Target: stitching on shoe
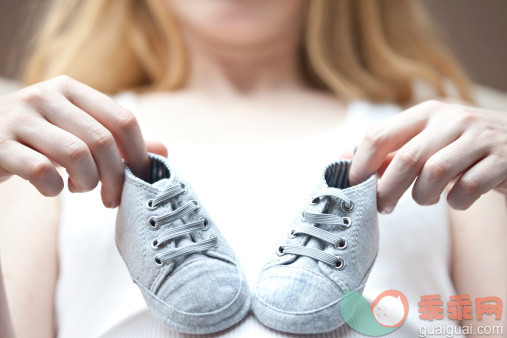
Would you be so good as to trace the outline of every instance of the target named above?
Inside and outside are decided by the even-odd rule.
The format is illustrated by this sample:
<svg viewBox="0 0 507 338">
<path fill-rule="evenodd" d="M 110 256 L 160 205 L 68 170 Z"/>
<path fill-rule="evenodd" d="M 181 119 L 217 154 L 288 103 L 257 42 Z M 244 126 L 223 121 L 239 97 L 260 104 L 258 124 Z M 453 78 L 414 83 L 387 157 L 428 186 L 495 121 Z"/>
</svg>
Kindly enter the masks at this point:
<svg viewBox="0 0 507 338">
<path fill-rule="evenodd" d="M 194 326 L 190 325 L 186 325 L 180 324 L 170 320 L 165 316 L 162 320 L 165 324 L 174 328 L 179 328 L 187 331 L 187 329 L 196 330 L 189 334 L 199 334 L 203 333 L 206 334 L 209 332 L 202 330 L 202 326 L 199 324 Z M 234 318 L 238 314 L 242 312 L 242 310 L 248 306 L 249 309 L 250 305 L 250 302 L 248 297 L 245 302 L 237 312 L 233 312 L 231 315 L 221 321 L 225 321 L 231 318 Z M 154 300 L 165 306 L 167 305 L 157 297 L 150 293 L 150 297 L 153 297 Z M 214 324 L 206 326 L 209 328 L 214 327 L 212 328 L 220 327 L 220 322 Z M 237 321 L 235 318 L 235 324 L 234 325 L 238 323 L 241 319 L 245 317 L 247 313 L 244 313 Z M 134 282 L 144 289 L 147 290 L 144 286 L 140 285 L 135 279 Z M 225 331 L 230 326 L 224 328 Z M 181 314 L 186 315 L 186 312 Z"/>
<path fill-rule="evenodd" d="M 241 293 L 243 284 L 247 285 L 243 279 L 240 272 L 238 267 L 236 265 L 236 270 L 240 281 L 238 291 L 234 297 L 233 300 L 223 307 L 214 311 L 203 313 L 190 313 L 178 310 L 173 307 L 165 302 L 152 292 L 146 287 L 144 285 L 134 278 L 134 280 L 138 285 L 140 287 L 150 294 L 150 296 L 163 305 L 167 307 L 173 311 L 179 314 L 188 316 L 201 317 L 210 316 L 221 312 L 227 309 L 233 305 L 239 297 Z"/>
<path fill-rule="evenodd" d="M 278 267 L 279 268 L 289 269 L 296 270 L 300 270 L 308 272 L 316 276 L 317 277 L 327 280 L 327 278 L 325 278 L 325 276 L 320 275 L 316 273 L 312 270 L 302 267 L 296 267 L 284 265 L 279 265 L 281 266 L 272 266 L 261 272 L 263 273 L 272 268 Z"/>
<path fill-rule="evenodd" d="M 176 274 L 179 270 L 181 270 L 191 264 L 201 261 L 207 260 L 210 258 L 202 257 L 204 258 L 199 258 L 194 260 L 188 261 L 179 266 L 175 269 L 172 271 L 168 271 L 162 275 L 160 279 L 164 280 L 170 277 L 170 273 Z M 152 291 L 158 298 L 158 293 L 160 289 L 162 286 L 163 281 L 161 281 L 159 285 L 158 283 L 156 290 L 155 288 L 151 288 L 150 291 Z M 239 270 L 236 264 L 233 262 L 221 260 L 224 263 L 233 265 L 238 273 L 238 277 L 239 275 Z"/>
<path fill-rule="evenodd" d="M 137 178 L 132 174 L 127 174 L 125 177 L 125 181 L 137 187 L 138 188 L 143 190 L 147 192 L 155 194 L 159 192 L 160 191 L 148 185 L 148 183 L 144 184 L 142 182 L 138 182 L 141 180 Z M 132 175 L 133 177 L 129 176 Z"/>
<path fill-rule="evenodd" d="M 141 198 L 137 193 L 136 196 L 137 201 L 136 206 L 136 223 L 133 224 L 142 224 L 140 219 L 142 214 L 138 209 L 141 204 Z M 143 244 L 142 248 L 143 262 L 143 264 L 141 264 L 141 271 L 144 275 L 146 269 L 145 268 L 145 264 L 147 260 L 146 248 Z M 139 235 L 140 238 L 143 238 L 143 243 L 146 243 L 146 229 L 142 226 L 137 230 L 140 232 Z"/>
<path fill-rule="evenodd" d="M 335 304 L 339 302 L 343 299 L 350 297 L 351 296 L 340 297 L 339 299 L 332 302 L 320 308 L 312 310 L 299 312 L 292 312 L 278 309 L 265 302 L 260 296 L 259 298 L 258 289 L 258 282 L 255 289 L 255 295 L 257 299 L 261 304 L 275 312 L 287 315 L 304 316 L 313 315 L 316 313 L 324 310 L 335 305 Z M 376 255 L 366 274 L 361 283 L 358 287 L 353 290 L 357 291 L 365 287 L 367 280 L 372 269 L 374 265 L 377 255 Z"/>
<path fill-rule="evenodd" d="M 354 238 L 355 244 L 352 249 L 352 253 L 351 258 L 353 266 L 356 267 L 357 265 L 357 246 L 359 243 L 359 233 L 360 229 L 356 226 L 354 229 Z M 355 217 L 358 224 L 363 224 L 364 218 L 364 202 L 365 198 L 364 197 L 364 193 L 359 196 L 360 201 L 360 205 L 357 212 Z M 359 273 L 361 272 L 357 271 L 355 272 Z"/>
<path fill-rule="evenodd" d="M 336 300 L 322 307 L 312 310 L 305 311 L 299 312 L 294 312 L 278 309 L 267 303 L 259 296 L 258 290 L 258 286 L 257 285 L 255 292 L 256 290 L 256 297 L 260 303 L 261 303 L 266 307 L 267 307 L 273 311 L 283 314 L 289 315 L 300 316 L 304 316 L 313 315 L 318 312 L 320 312 L 339 303 L 341 300 L 350 297 L 349 295 L 348 295 L 344 297 L 340 297 Z M 354 290 L 356 291 L 360 289 L 362 288 L 360 287 L 359 287 Z"/>
</svg>

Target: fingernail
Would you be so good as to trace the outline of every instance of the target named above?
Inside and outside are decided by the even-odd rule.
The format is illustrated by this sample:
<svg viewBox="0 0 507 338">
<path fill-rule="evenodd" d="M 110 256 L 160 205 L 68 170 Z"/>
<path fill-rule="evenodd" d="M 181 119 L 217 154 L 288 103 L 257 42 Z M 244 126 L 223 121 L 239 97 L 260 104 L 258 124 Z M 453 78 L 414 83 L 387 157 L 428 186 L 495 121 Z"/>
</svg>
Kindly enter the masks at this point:
<svg viewBox="0 0 507 338">
<path fill-rule="evenodd" d="M 393 207 L 385 207 L 384 209 L 380 211 L 380 213 L 385 215 L 390 214 L 392 213 L 393 209 Z"/>
<path fill-rule="evenodd" d="M 113 204 L 113 208 L 115 208 L 119 206 L 120 204 L 120 200 L 115 200 Z"/>
<path fill-rule="evenodd" d="M 109 208 L 114 208 L 118 206 L 119 204 L 120 203 L 116 200 L 111 200 L 106 202 L 106 207 Z"/>
</svg>

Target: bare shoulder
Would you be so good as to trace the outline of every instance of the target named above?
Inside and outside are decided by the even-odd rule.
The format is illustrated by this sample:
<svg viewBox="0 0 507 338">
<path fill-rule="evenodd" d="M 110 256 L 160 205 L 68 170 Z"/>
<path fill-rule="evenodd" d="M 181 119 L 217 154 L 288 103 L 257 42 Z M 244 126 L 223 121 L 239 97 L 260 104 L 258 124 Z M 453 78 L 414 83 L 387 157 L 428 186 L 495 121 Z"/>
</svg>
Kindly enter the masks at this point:
<svg viewBox="0 0 507 338">
<path fill-rule="evenodd" d="M 58 271 L 57 246 L 57 233 L 59 221 L 59 199 L 43 197 L 32 185 L 16 176 L 0 184 L 0 254 L 3 276 L 12 319 L 17 336 L 24 337 L 47 337 L 54 336 L 53 300 Z"/>
</svg>

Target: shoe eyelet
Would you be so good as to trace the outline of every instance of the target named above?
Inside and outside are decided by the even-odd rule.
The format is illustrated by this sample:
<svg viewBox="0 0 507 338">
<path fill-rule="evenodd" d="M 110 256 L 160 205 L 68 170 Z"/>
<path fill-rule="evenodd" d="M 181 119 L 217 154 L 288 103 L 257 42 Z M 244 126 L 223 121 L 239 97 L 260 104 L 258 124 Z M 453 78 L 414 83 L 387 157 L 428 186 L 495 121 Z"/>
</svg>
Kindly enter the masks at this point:
<svg viewBox="0 0 507 338">
<path fill-rule="evenodd" d="M 296 237 L 295 232 L 295 230 L 293 229 L 289 231 L 288 236 L 290 238 L 294 238 Z"/>
<path fill-rule="evenodd" d="M 300 218 L 302 222 L 307 222 L 305 219 L 304 215 L 306 214 L 303 212 L 302 211 Z"/>
<path fill-rule="evenodd" d="M 334 245 L 335 248 L 340 250 L 344 250 L 347 246 L 347 242 L 345 238 L 342 238 L 338 243 Z"/>
<path fill-rule="evenodd" d="M 158 230 L 160 226 L 158 225 L 154 216 L 153 216 L 151 217 L 150 217 L 148 221 L 148 225 L 151 230 Z"/>
<path fill-rule="evenodd" d="M 321 197 L 317 196 L 318 197 L 312 197 L 309 202 L 309 205 L 315 205 L 321 202 L 322 198 L 321 200 Z"/>
<path fill-rule="evenodd" d="M 180 184 L 180 185 L 183 190 L 182 194 L 187 194 L 188 192 L 188 188 L 185 184 L 181 183 Z"/>
<path fill-rule="evenodd" d="M 285 255 L 283 246 L 279 246 L 276 251 L 276 253 L 278 256 L 282 256 Z"/>
<path fill-rule="evenodd" d="M 155 255 L 154 260 L 155 265 L 156 267 L 161 268 L 164 264 L 160 258 L 159 259 L 158 255 Z"/>
<path fill-rule="evenodd" d="M 147 209 L 150 210 L 154 210 L 158 208 L 158 205 L 154 205 L 153 203 L 153 199 L 149 199 L 146 204 Z"/>
<path fill-rule="evenodd" d="M 333 268 L 337 270 L 343 270 L 345 265 L 344 260 L 340 257 L 338 257 L 338 259 L 336 263 L 334 264 Z"/>
<path fill-rule="evenodd" d="M 351 212 L 354 208 L 354 204 L 351 200 L 350 202 L 350 205 L 348 205 L 344 202 L 346 201 L 342 201 L 340 205 L 342 210 L 346 212 Z"/>
<path fill-rule="evenodd" d="M 199 212 L 201 208 L 200 204 L 196 201 L 194 200 L 192 200 L 190 201 L 196 205 L 196 209 L 193 211 L 198 212 Z"/>
<path fill-rule="evenodd" d="M 158 244 L 158 239 L 156 238 L 152 240 L 151 245 L 150 245 L 152 250 L 154 251 L 158 251 L 160 248 Z"/>
<path fill-rule="evenodd" d="M 350 227 L 352 223 L 352 220 L 348 217 L 343 217 L 342 219 L 344 224 L 339 226 L 342 229 L 346 229 Z"/>
<path fill-rule="evenodd" d="M 203 226 L 202 230 L 205 231 L 207 231 L 210 227 L 208 219 L 204 218 L 205 217 L 201 217 L 200 216 L 199 221 L 203 221 Z"/>
</svg>

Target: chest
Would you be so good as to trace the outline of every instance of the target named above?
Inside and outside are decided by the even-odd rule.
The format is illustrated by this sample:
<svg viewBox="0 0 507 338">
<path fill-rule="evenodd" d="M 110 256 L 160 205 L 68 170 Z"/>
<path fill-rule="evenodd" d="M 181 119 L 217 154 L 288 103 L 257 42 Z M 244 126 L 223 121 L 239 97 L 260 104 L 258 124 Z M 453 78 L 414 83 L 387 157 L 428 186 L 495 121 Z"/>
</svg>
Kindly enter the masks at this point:
<svg viewBox="0 0 507 338">
<path fill-rule="evenodd" d="M 171 139 L 183 142 L 195 142 L 211 144 L 258 144 L 283 141 L 309 136 L 325 132 L 341 123 L 345 117 L 346 111 L 341 103 L 336 101 L 326 102 L 304 99 L 279 97 L 279 99 L 267 98 L 257 100 L 236 98 L 224 102 L 220 99 L 212 100 L 194 96 L 190 97 L 176 95 L 169 98 L 148 98 L 137 100 L 137 116 L 142 127 L 149 130 L 154 135 L 171 137 Z"/>
</svg>

